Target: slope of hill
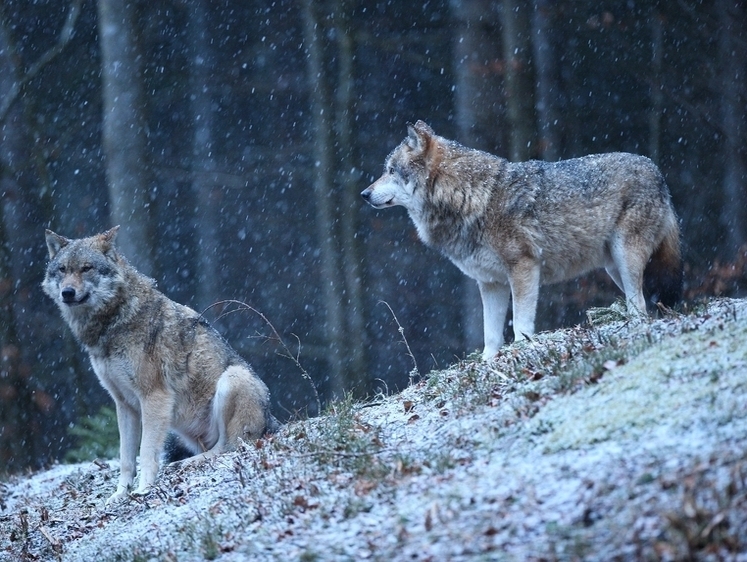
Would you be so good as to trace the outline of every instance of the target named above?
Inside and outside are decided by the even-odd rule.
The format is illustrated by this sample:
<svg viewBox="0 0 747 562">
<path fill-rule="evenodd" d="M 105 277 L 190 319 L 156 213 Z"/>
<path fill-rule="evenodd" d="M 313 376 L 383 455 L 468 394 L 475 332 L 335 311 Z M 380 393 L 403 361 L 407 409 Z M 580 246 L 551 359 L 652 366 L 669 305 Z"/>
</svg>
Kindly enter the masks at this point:
<svg viewBox="0 0 747 562">
<path fill-rule="evenodd" d="M 492 364 L 469 359 L 428 375 L 399 394 L 361 403 L 345 400 L 334 404 L 323 417 L 288 424 L 278 435 L 194 468 L 166 468 L 152 494 L 109 507 L 102 505 L 116 484 L 116 463 L 103 461 L 65 466 L 0 484 L 0 560 L 244 560 L 249 558 L 287 560 L 663 560 L 747 560 L 747 300 L 716 300 L 694 312 L 643 323 L 629 321 L 615 308 L 593 311 L 594 326 L 538 334 L 532 341 L 508 345 Z"/>
</svg>

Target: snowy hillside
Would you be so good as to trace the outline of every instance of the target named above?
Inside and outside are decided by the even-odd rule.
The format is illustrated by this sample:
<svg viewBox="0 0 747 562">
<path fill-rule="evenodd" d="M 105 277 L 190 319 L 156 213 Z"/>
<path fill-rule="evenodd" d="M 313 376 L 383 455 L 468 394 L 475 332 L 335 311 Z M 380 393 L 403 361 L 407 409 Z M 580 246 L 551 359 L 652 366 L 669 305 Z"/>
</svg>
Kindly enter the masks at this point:
<svg viewBox="0 0 747 562">
<path fill-rule="evenodd" d="M 298 560 L 618 560 L 747 559 L 747 300 L 717 300 L 687 315 L 673 315 L 645 324 L 629 322 L 613 309 L 596 310 L 594 326 L 538 334 L 533 341 L 507 346 L 492 365 L 469 359 L 429 375 L 400 394 L 363 403 L 338 402 L 321 418 L 287 424 L 278 435 L 195 468 L 166 468 L 152 494 L 105 508 L 103 502 L 116 488 L 116 463 L 102 461 L 66 466 L 0 484 L 0 560 Z"/>
</svg>

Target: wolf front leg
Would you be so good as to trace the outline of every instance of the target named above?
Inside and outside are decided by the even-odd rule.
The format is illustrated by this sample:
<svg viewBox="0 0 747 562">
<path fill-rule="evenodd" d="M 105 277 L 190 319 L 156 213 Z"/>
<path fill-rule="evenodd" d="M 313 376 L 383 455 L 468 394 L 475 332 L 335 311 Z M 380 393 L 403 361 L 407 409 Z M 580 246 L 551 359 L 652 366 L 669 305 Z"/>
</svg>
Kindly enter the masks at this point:
<svg viewBox="0 0 747 562">
<path fill-rule="evenodd" d="M 529 258 L 524 258 L 515 265 L 510 272 L 509 279 L 513 301 L 513 324 L 515 341 L 524 339 L 534 334 L 536 311 L 539 293 L 541 268 L 539 263 Z"/>
<path fill-rule="evenodd" d="M 503 332 L 510 296 L 510 290 L 508 285 L 495 282 L 478 282 L 483 306 L 484 343 L 483 360 L 488 361 L 494 357 L 504 342 Z"/>
<path fill-rule="evenodd" d="M 114 494 L 110 496 L 106 502 L 108 504 L 115 502 L 127 496 L 128 491 L 132 486 L 135 474 L 137 449 L 140 432 L 140 424 L 139 413 L 122 399 L 115 398 L 117 420 L 120 442 L 120 474 L 117 488 Z"/>
<path fill-rule="evenodd" d="M 171 422 L 173 407 L 173 400 L 169 393 L 165 391 L 153 391 L 141 399 L 142 433 L 140 448 L 140 472 L 138 486 L 132 494 L 141 495 L 146 494 L 155 482 L 160 464 L 160 457 Z"/>
</svg>

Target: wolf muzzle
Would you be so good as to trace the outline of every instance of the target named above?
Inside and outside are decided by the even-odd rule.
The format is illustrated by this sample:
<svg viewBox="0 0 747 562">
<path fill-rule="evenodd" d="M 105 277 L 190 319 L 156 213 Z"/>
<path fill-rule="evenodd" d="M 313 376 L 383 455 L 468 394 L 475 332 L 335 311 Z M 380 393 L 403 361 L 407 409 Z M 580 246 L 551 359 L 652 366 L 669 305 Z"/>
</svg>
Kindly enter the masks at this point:
<svg viewBox="0 0 747 562">
<path fill-rule="evenodd" d="M 63 303 L 69 305 L 76 305 L 83 304 L 88 298 L 88 294 L 84 295 L 79 299 L 76 290 L 72 287 L 68 286 L 63 288 L 60 293 Z"/>
<path fill-rule="evenodd" d="M 381 209 L 387 207 L 393 206 L 393 197 L 388 200 L 384 201 L 377 200 L 375 196 L 373 185 L 361 192 L 361 195 L 366 202 L 373 207 L 377 209 Z"/>
</svg>

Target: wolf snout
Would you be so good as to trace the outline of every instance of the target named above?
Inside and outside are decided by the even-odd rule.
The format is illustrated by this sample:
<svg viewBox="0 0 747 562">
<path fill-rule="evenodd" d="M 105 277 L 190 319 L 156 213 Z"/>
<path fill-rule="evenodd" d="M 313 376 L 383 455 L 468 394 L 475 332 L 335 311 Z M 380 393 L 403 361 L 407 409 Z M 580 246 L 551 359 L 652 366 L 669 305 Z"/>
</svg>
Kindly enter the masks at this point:
<svg viewBox="0 0 747 562">
<path fill-rule="evenodd" d="M 366 202 L 377 209 L 392 206 L 394 198 L 390 197 L 386 200 L 387 194 L 382 194 L 382 190 L 376 191 L 373 186 L 370 186 L 361 193 L 361 195 Z"/>
<path fill-rule="evenodd" d="M 66 287 L 61 290 L 61 295 L 63 302 L 67 303 L 71 303 L 75 302 L 76 292 L 74 288 L 70 287 Z"/>
<path fill-rule="evenodd" d="M 68 286 L 63 288 L 60 293 L 62 300 L 64 304 L 72 305 L 76 305 L 81 304 L 87 300 L 87 295 L 80 296 L 76 289 L 72 287 Z"/>
</svg>

